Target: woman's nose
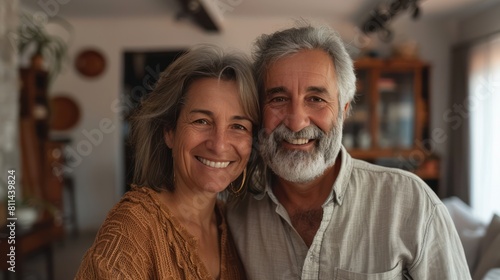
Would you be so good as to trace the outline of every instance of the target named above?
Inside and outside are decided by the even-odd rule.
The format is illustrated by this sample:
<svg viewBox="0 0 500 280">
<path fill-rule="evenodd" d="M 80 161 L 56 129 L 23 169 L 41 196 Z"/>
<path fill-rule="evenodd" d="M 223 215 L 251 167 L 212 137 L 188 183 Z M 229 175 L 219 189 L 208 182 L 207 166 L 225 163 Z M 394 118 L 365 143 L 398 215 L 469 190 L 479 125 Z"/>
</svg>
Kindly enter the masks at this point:
<svg viewBox="0 0 500 280">
<path fill-rule="evenodd" d="M 207 142 L 207 147 L 217 153 L 221 152 L 227 149 L 228 145 L 229 145 L 228 140 L 229 140 L 225 130 L 224 130 L 220 128 L 215 128 L 210 134 L 209 138 Z"/>
</svg>

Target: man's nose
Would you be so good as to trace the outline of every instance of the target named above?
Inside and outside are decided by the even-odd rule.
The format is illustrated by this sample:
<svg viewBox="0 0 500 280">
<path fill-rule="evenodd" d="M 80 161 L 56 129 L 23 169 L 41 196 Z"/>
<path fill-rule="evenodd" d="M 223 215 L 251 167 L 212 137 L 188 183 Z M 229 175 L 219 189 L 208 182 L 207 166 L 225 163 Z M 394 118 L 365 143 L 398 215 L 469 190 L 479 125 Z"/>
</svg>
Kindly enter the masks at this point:
<svg viewBox="0 0 500 280">
<path fill-rule="evenodd" d="M 310 125 L 310 121 L 309 114 L 307 110 L 304 105 L 300 102 L 291 102 L 288 108 L 287 113 L 285 117 L 284 123 L 292 132 L 297 132 Z"/>
</svg>

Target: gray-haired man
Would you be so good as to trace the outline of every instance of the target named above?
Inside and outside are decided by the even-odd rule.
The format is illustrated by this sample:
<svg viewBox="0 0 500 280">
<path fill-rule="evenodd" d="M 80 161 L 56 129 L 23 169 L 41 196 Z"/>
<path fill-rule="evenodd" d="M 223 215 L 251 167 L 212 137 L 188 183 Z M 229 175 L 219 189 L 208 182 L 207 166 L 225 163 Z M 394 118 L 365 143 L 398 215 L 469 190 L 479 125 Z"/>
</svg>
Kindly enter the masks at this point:
<svg viewBox="0 0 500 280">
<path fill-rule="evenodd" d="M 403 279 L 470 279 L 462 246 L 449 214 L 439 199 L 427 185 L 415 175 L 401 170 L 381 167 L 351 158 L 341 144 L 342 126 L 355 92 L 355 78 L 352 61 L 337 33 L 328 27 L 301 26 L 262 36 L 256 41 L 255 67 L 261 99 L 263 123 L 259 138 L 260 152 L 264 163 L 267 167 L 260 193 L 246 196 L 242 201 L 228 209 L 228 220 L 241 257 L 250 279 Z"/>
</svg>

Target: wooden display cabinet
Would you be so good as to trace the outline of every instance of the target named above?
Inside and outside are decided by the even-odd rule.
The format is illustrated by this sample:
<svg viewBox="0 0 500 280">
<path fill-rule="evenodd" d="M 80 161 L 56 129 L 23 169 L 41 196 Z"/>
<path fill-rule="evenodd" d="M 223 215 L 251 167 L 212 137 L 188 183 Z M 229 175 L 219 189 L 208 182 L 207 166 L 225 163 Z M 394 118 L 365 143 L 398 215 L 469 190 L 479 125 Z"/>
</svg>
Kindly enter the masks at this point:
<svg viewBox="0 0 500 280">
<path fill-rule="evenodd" d="M 23 172 L 22 181 L 22 195 L 37 201 L 44 206 L 42 216 L 53 216 L 48 218 L 54 218 L 54 214 L 58 216 L 64 211 L 63 206 L 63 197 L 64 177 L 53 169 L 63 164 L 62 152 L 64 143 L 49 139 L 49 106 L 47 90 L 48 84 L 48 72 L 31 68 L 20 69 L 20 133 L 21 159 Z M 57 218 L 54 225 L 58 227 L 61 234 L 63 233 L 63 226 Z"/>
<path fill-rule="evenodd" d="M 394 59 L 387 60 L 368 58 L 363 58 L 355 62 L 355 67 L 357 78 L 355 101 L 351 104 L 353 113 L 345 120 L 343 143 L 353 157 L 392 167 L 398 167 L 412 171 L 429 180 L 437 180 L 439 176 L 439 167 L 429 167 L 428 163 L 425 170 L 421 169 L 428 160 L 429 154 L 422 151 L 431 149 L 422 145 L 429 136 L 429 83 L 430 66 L 420 60 Z M 437 159 L 433 155 L 431 160 Z"/>
<path fill-rule="evenodd" d="M 65 234 L 63 225 L 58 217 L 63 211 L 63 187 L 64 182 L 59 174 L 54 171 L 54 166 L 62 164 L 61 152 L 63 148 L 63 143 L 52 141 L 48 138 L 49 127 L 48 120 L 49 112 L 47 90 L 48 76 L 46 71 L 31 68 L 20 70 L 20 117 L 19 121 L 22 174 L 20 189 L 25 202 L 32 200 L 40 210 L 39 217 L 31 227 L 23 228 L 18 222 L 15 229 L 16 243 L 15 241 L 16 269 L 15 275 L 8 270 L 8 257 L 5 253 L 0 256 L 0 269 L 4 271 L 4 280 L 13 275 L 16 279 L 24 279 L 22 275 L 25 269 L 24 264 L 29 257 L 37 253 L 42 253 L 46 256 L 47 268 L 47 279 L 54 279 L 52 245 L 56 241 L 61 240 Z M 9 235 L 8 228 L 0 230 L 0 248 L 2 252 L 8 252 L 7 241 Z M 21 201 L 17 201 L 16 205 L 18 208 Z"/>
</svg>

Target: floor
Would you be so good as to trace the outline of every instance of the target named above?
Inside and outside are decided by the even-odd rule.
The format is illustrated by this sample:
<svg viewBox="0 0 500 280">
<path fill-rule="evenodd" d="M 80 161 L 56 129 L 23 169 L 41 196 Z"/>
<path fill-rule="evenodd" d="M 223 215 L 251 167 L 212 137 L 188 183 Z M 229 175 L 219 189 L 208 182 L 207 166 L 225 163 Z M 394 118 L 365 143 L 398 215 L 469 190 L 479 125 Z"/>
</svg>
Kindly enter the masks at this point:
<svg viewBox="0 0 500 280">
<path fill-rule="evenodd" d="M 48 279 L 46 275 L 46 265 L 44 257 L 39 255 L 35 255 L 28 260 L 24 267 L 23 276 L 23 280 L 70 280 L 74 278 L 80 264 L 81 258 L 94 241 L 95 232 L 90 232 L 86 233 L 81 233 L 76 236 L 69 236 L 59 243 L 54 244 L 54 269 L 55 279 Z M 4 279 L 2 273 L 0 273 L 0 279 Z"/>
</svg>

